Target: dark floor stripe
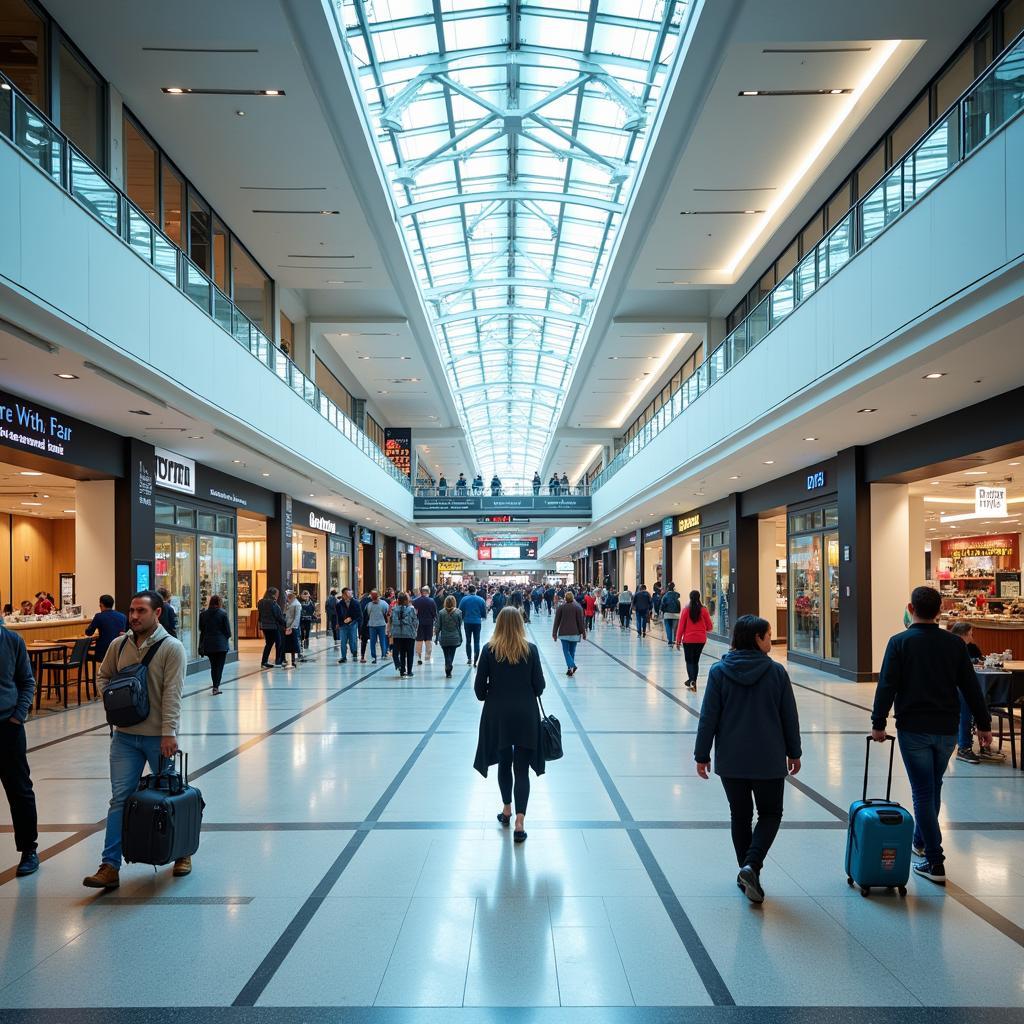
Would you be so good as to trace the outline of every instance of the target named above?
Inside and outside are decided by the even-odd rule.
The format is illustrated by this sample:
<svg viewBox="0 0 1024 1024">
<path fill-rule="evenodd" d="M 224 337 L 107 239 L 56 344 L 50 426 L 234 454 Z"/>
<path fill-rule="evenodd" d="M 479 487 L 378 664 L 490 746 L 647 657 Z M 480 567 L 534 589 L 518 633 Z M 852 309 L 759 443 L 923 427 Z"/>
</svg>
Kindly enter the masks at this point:
<svg viewBox="0 0 1024 1024">
<path fill-rule="evenodd" d="M 857 708 L 870 714 L 873 708 L 849 700 L 805 684 L 791 681 L 793 686 L 826 698 Z"/>
<path fill-rule="evenodd" d="M 956 901 L 1020 946 L 1024 946 L 1024 929 L 1002 915 L 973 895 L 969 893 L 951 881 L 947 881 L 945 889 Z"/>
<path fill-rule="evenodd" d="M 735 1000 L 665 875 L 642 833 L 632 828 L 627 834 L 657 893 L 663 906 L 713 1003 L 717 1006 L 735 1006 Z M 552 672 L 550 681 L 557 691 L 596 772 L 619 817 L 625 822 L 633 822 L 633 816 L 587 733 L 556 674 Z"/>
<path fill-rule="evenodd" d="M 371 828 L 360 828 L 351 838 L 292 920 L 279 937 L 233 1002 L 233 1007 L 253 1007 L 268 985 L 367 837 Z M 377 823 L 381 815 L 417 761 L 462 690 L 470 674 L 468 669 L 411 754 L 368 813 L 365 824 L 371 826 Z"/>
</svg>

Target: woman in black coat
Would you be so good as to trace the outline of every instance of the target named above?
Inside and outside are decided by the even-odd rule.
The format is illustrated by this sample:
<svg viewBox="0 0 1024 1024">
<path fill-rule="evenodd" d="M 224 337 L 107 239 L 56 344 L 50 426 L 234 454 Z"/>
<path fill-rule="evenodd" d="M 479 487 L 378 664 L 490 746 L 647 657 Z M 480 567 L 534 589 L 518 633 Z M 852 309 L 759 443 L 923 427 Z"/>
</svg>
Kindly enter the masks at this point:
<svg viewBox="0 0 1024 1024">
<path fill-rule="evenodd" d="M 486 779 L 489 765 L 498 764 L 498 781 L 504 806 L 497 818 L 506 827 L 511 821 L 513 795 L 515 802 L 515 843 L 523 842 L 528 837 L 523 828 L 530 788 L 529 769 L 541 776 L 545 769 L 540 740 L 540 717 L 538 699 L 546 686 L 536 646 L 527 642 L 522 615 L 510 606 L 501 610 L 497 618 L 494 633 L 480 654 L 474 688 L 477 698 L 484 703 L 480 722 L 478 746 L 474 766 Z"/>
<path fill-rule="evenodd" d="M 209 599 L 207 608 L 201 612 L 199 617 L 200 651 L 210 660 L 212 684 L 212 692 L 215 696 L 221 692 L 220 685 L 227 653 L 229 649 L 232 634 L 228 615 L 222 606 L 222 597 L 218 594 L 213 594 Z"/>
</svg>

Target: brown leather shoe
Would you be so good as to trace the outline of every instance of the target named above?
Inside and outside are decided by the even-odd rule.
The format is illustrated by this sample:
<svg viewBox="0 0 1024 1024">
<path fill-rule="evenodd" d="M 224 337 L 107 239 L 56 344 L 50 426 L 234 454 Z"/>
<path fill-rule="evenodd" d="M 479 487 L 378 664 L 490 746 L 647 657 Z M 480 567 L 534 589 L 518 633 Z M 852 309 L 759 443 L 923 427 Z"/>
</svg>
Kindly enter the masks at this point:
<svg viewBox="0 0 1024 1024">
<path fill-rule="evenodd" d="M 115 889 L 119 886 L 119 870 L 106 863 L 102 863 L 94 874 L 83 879 L 83 885 L 92 888 L 98 888 L 110 890 Z"/>
<path fill-rule="evenodd" d="M 192 870 L 192 860 L 190 856 L 181 858 L 175 861 L 172 873 L 173 877 L 181 877 L 190 874 Z"/>
</svg>

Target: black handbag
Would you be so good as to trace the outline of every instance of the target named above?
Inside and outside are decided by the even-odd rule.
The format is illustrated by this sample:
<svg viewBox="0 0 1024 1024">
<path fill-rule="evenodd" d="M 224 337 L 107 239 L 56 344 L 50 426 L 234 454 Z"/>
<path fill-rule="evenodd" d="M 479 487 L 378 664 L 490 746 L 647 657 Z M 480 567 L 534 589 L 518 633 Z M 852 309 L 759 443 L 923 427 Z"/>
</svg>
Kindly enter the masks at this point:
<svg viewBox="0 0 1024 1024">
<path fill-rule="evenodd" d="M 147 677 L 150 663 L 163 642 L 163 638 L 151 645 L 140 663 L 122 668 L 118 664 L 121 652 L 131 640 L 130 636 L 124 639 L 115 659 L 115 673 L 103 690 L 102 694 L 107 724 L 111 726 L 126 727 L 140 724 L 149 717 L 150 707 Z"/>
<path fill-rule="evenodd" d="M 538 703 L 541 711 L 540 736 L 541 753 L 545 762 L 557 760 L 563 757 L 563 751 L 561 733 L 561 726 L 559 720 L 553 716 L 547 716 L 541 700 L 538 695 Z"/>
</svg>

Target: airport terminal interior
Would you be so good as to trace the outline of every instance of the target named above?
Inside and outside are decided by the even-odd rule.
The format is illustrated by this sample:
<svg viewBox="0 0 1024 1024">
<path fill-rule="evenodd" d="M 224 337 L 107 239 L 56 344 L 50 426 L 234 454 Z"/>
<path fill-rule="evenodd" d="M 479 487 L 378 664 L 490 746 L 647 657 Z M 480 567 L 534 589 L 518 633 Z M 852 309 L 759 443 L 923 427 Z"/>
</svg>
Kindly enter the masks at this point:
<svg viewBox="0 0 1024 1024">
<path fill-rule="evenodd" d="M 228 0 L 156 5 L 117 0 L 0 0 L 0 914 L 0 1020 L 5 1024 L 328 1024 L 643 1024 L 1021 1022 L 1024 1007 L 1024 0 L 913 0 L 845 5 L 798 0 Z"/>
</svg>

